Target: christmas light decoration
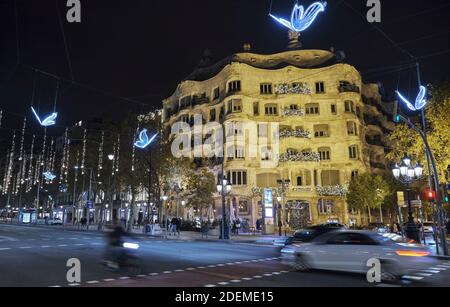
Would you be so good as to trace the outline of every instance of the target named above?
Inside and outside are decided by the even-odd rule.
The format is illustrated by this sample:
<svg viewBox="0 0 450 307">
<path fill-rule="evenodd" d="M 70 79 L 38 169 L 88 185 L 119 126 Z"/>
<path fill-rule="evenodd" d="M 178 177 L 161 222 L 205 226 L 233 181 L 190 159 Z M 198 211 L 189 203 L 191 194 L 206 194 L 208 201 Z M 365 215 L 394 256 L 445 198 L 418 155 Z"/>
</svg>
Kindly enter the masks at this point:
<svg viewBox="0 0 450 307">
<path fill-rule="evenodd" d="M 85 174 L 84 170 L 85 166 L 86 150 L 87 138 L 86 140 L 87 131 L 88 130 L 84 129 L 83 140 L 82 158 L 81 167 L 81 174 L 83 175 Z"/>
<path fill-rule="evenodd" d="M 397 94 L 401 101 L 405 103 L 408 108 L 412 111 L 419 111 L 423 109 L 427 104 L 429 102 L 425 99 L 427 92 L 427 91 L 426 87 L 420 85 L 420 89 L 414 105 L 407 99 L 398 91 L 396 91 Z"/>
<path fill-rule="evenodd" d="M 36 118 L 40 124 L 40 125 L 44 127 L 48 127 L 56 124 L 56 121 L 55 121 L 58 115 L 58 113 L 53 113 L 45 118 L 44 120 L 41 120 L 39 116 L 33 107 L 31 107 L 33 113 Z"/>
<path fill-rule="evenodd" d="M 44 172 L 43 175 L 44 176 L 46 180 L 51 182 L 52 181 L 56 178 L 56 174 L 55 176 L 52 172 Z"/>
<path fill-rule="evenodd" d="M 309 152 L 302 152 L 298 153 L 288 152 L 289 153 L 282 154 L 280 157 L 279 161 L 283 163 L 284 162 L 301 162 L 299 161 L 306 162 L 320 162 L 321 158 L 319 153 Z"/>
<path fill-rule="evenodd" d="M 285 83 L 281 84 L 280 84 L 275 87 L 275 93 L 279 95 L 292 94 L 298 94 L 309 95 L 311 94 L 311 90 L 309 84 L 310 83 L 297 83 L 292 85 Z"/>
<path fill-rule="evenodd" d="M 317 17 L 319 13 L 324 12 L 326 6 L 326 2 L 323 3 L 319 2 L 315 2 L 306 9 L 306 12 L 302 5 L 295 4 L 291 16 L 291 20 L 289 21 L 282 18 L 279 18 L 271 14 L 269 15 L 279 23 L 286 27 L 291 31 L 299 33 L 304 31 L 310 27 Z"/>
<path fill-rule="evenodd" d="M 153 135 L 152 138 L 149 138 L 147 133 L 148 131 L 147 129 L 143 129 L 143 130 L 139 135 L 139 139 L 134 145 L 139 148 L 141 149 L 145 149 L 146 148 L 155 140 L 158 135 L 158 134 Z"/>
<path fill-rule="evenodd" d="M 98 170 L 97 177 L 99 178 L 101 176 L 101 172 L 103 168 L 103 156 L 104 138 L 104 133 L 102 130 L 101 143 L 99 145 L 99 155 Z"/>
<path fill-rule="evenodd" d="M 280 133 L 280 138 L 287 138 L 291 137 L 302 138 L 306 138 L 310 139 L 311 137 L 311 133 L 310 131 L 306 131 L 302 129 L 297 129 L 293 130 L 282 130 Z"/>
<path fill-rule="evenodd" d="M 341 197 L 345 196 L 348 192 L 348 190 L 347 188 L 343 186 L 338 185 L 336 186 L 324 186 L 326 187 L 320 186 L 316 186 L 316 192 L 321 196 L 336 196 Z"/>
<path fill-rule="evenodd" d="M 305 116 L 305 114 L 304 110 L 300 109 L 285 109 L 283 110 L 283 114 L 285 117 L 289 117 L 298 116 L 298 117 Z"/>
</svg>

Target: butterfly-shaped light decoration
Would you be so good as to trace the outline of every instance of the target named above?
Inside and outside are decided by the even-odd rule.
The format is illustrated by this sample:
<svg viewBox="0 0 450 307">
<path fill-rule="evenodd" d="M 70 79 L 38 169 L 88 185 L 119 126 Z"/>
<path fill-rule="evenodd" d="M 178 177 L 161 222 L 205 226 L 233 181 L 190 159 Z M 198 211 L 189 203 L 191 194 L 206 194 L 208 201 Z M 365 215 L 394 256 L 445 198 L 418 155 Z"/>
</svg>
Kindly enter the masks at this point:
<svg viewBox="0 0 450 307">
<path fill-rule="evenodd" d="M 286 20 L 282 18 L 279 18 L 271 14 L 270 15 L 272 18 L 292 31 L 297 32 L 302 32 L 309 28 L 315 20 L 320 12 L 324 12 L 326 7 L 327 3 L 316 2 L 307 7 L 306 12 L 302 5 L 295 4 L 291 16 L 291 21 Z"/>
<path fill-rule="evenodd" d="M 155 134 L 153 137 L 149 138 L 147 133 L 148 131 L 147 129 L 143 129 L 140 133 L 139 136 L 139 140 L 135 142 L 135 146 L 141 149 L 145 149 L 146 148 L 155 140 L 158 135 L 159 134 Z"/>
<path fill-rule="evenodd" d="M 51 181 L 53 181 L 56 177 L 57 176 L 50 172 L 44 172 L 43 175 L 44 176 L 46 180 Z"/>
<path fill-rule="evenodd" d="M 31 107 L 33 113 L 40 124 L 40 125 L 44 127 L 48 127 L 54 125 L 55 125 L 56 122 L 55 121 L 58 115 L 58 113 L 53 113 L 49 116 L 45 118 L 42 122 L 39 116 L 33 107 Z"/>
<path fill-rule="evenodd" d="M 427 88 L 423 86 L 420 86 L 420 90 L 415 102 L 415 106 L 398 91 L 396 91 L 397 94 L 401 101 L 403 101 L 410 110 L 415 112 L 421 110 L 427 105 L 428 101 L 426 100 Z"/>
</svg>

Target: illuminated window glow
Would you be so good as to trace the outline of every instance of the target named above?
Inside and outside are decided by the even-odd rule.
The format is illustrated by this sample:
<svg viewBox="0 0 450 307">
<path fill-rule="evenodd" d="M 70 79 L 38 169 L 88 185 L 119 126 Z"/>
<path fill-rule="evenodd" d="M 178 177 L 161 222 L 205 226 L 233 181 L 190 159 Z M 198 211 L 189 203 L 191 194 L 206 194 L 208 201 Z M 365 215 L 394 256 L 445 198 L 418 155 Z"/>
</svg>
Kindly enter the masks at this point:
<svg viewBox="0 0 450 307">
<path fill-rule="evenodd" d="M 326 2 L 322 3 L 320 2 L 316 2 L 307 7 L 306 12 L 302 5 L 295 4 L 291 16 L 291 21 L 286 20 L 282 18 L 279 18 L 271 14 L 270 15 L 272 18 L 292 31 L 297 32 L 302 32 L 309 28 L 315 20 L 317 18 L 318 14 L 325 11 Z"/>
<path fill-rule="evenodd" d="M 412 111 L 417 111 L 421 110 L 426 106 L 428 102 L 425 98 L 427 93 L 427 91 L 426 87 L 422 86 L 420 86 L 420 90 L 415 102 L 415 106 L 399 92 L 397 90 L 396 92 L 401 101 L 406 104 L 407 107 Z"/>
<path fill-rule="evenodd" d="M 39 116 L 33 107 L 31 107 L 33 113 L 36 118 L 40 124 L 40 125 L 44 127 L 48 127 L 56 124 L 56 122 L 55 121 L 58 115 L 58 113 L 53 113 L 41 121 L 40 117 Z"/>
</svg>

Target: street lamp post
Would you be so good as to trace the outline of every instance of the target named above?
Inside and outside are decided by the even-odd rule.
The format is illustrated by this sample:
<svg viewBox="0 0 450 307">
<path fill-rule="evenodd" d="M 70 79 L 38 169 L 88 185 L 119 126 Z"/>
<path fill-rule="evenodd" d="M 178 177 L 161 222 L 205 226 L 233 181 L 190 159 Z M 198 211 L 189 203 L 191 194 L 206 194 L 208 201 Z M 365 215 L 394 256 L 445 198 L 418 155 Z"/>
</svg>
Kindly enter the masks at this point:
<svg viewBox="0 0 450 307">
<path fill-rule="evenodd" d="M 413 240 L 417 242 L 421 242 L 419 231 L 415 222 L 414 221 L 413 210 L 410 195 L 411 190 L 410 186 L 413 182 L 421 179 L 423 175 L 423 167 L 418 163 L 414 168 L 411 163 L 411 159 L 406 154 L 400 166 L 396 165 L 392 171 L 395 178 L 400 182 L 406 185 L 407 200 L 408 210 L 408 221 L 406 231 L 406 237 Z"/>
<path fill-rule="evenodd" d="M 221 232 L 220 239 L 223 240 L 230 240 L 229 225 L 227 224 L 226 211 L 226 195 L 230 193 L 232 188 L 231 184 L 226 177 L 222 175 L 223 176 L 219 176 L 219 180 L 217 186 L 217 191 L 221 194 L 222 202 L 222 215 Z"/>
</svg>

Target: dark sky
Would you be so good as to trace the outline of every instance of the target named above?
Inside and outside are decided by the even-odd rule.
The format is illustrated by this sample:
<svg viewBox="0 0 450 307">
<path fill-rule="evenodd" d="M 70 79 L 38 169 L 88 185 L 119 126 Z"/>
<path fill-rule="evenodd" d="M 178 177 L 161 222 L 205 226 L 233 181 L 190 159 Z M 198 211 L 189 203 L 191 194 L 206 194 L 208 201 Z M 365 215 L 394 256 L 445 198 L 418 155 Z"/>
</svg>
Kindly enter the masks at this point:
<svg viewBox="0 0 450 307">
<path fill-rule="evenodd" d="M 242 43 L 251 42 L 254 52 L 269 53 L 285 50 L 287 43 L 287 32 L 267 16 L 271 0 L 164 0 L 82 0 L 82 24 L 68 24 L 65 20 L 67 0 L 17 0 L 18 33 L 17 37 L 14 0 L 0 0 L 0 43 L 0 109 L 6 110 L 3 127 L 21 130 L 20 116 L 30 116 L 30 104 L 35 76 L 32 66 L 70 80 L 71 75 L 58 16 L 57 4 L 61 13 L 75 84 L 65 81 L 61 83 L 62 90 L 58 106 L 60 126 L 69 125 L 77 120 L 95 117 L 118 118 L 128 110 L 143 111 L 150 108 L 118 97 L 128 97 L 132 100 L 155 106 L 159 105 L 162 98 L 170 94 L 179 80 L 188 75 L 197 64 L 204 50 L 209 48 L 217 60 L 242 49 Z M 332 45 L 338 50 L 345 50 L 347 62 L 356 66 L 367 81 L 382 81 L 390 93 L 397 87 L 399 73 L 387 70 L 412 61 L 364 19 L 367 11 L 366 0 L 329 0 L 327 10 L 301 38 L 305 49 L 329 49 Z M 421 60 L 424 83 L 446 78 L 450 70 L 450 26 L 450 0 L 382 0 L 382 23 L 378 25 L 384 32 L 403 48 Z M 56 82 L 53 78 L 37 73 L 35 105 L 39 104 L 43 113 L 53 110 L 53 99 Z M 288 18 L 293 4 L 293 0 L 273 0 L 273 13 Z M 410 69 L 400 75 L 402 87 L 413 96 L 416 89 L 415 77 Z M 1 135 L 5 141 L 11 132 L 2 128 Z M 300 1 L 308 6 L 312 0 Z M 15 47 L 18 36 L 19 50 Z"/>
</svg>

